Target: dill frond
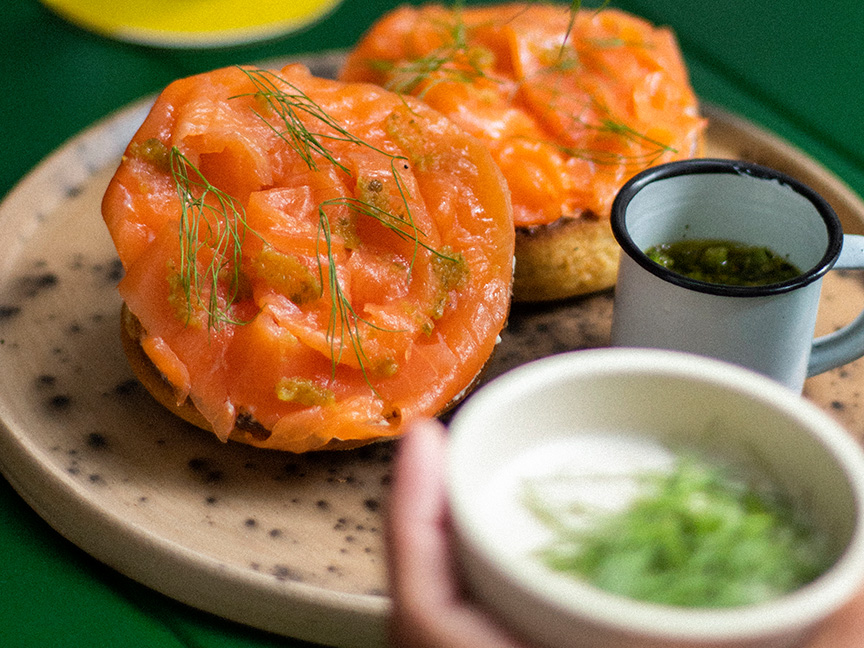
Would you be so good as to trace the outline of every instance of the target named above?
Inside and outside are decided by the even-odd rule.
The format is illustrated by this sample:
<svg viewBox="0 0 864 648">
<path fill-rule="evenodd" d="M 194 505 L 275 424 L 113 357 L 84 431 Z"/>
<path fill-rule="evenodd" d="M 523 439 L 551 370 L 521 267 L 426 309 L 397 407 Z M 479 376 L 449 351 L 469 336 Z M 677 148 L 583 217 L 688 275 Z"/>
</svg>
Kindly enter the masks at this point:
<svg viewBox="0 0 864 648">
<path fill-rule="evenodd" d="M 363 348 L 360 327 L 361 322 L 371 328 L 383 331 L 387 330 L 359 316 L 344 292 L 338 277 L 338 271 L 333 254 L 332 231 L 325 208 L 329 205 L 340 204 L 340 199 L 326 201 L 319 206 L 319 228 L 318 247 L 323 237 L 325 247 L 324 256 L 327 260 L 327 284 L 331 297 L 331 311 L 326 336 L 331 346 L 331 379 L 335 377 L 336 369 L 346 345 L 346 336 L 357 361 L 365 381 L 372 391 L 377 394 L 367 370 L 369 359 Z M 320 282 L 324 285 L 324 271 L 321 251 L 317 250 L 318 266 Z"/>
<path fill-rule="evenodd" d="M 559 49 L 559 58 L 563 57 L 568 40 L 575 24 L 578 13 L 581 8 L 581 0 L 572 0 L 568 9 L 569 13 L 569 19 L 567 27 Z"/>
<path fill-rule="evenodd" d="M 567 156 L 591 162 L 600 165 L 611 165 L 628 164 L 640 166 L 649 166 L 653 164 L 666 152 L 677 153 L 677 149 L 647 136 L 624 124 L 607 118 L 596 125 L 584 125 L 584 129 L 589 129 L 619 137 L 639 148 L 641 152 L 630 154 L 621 153 L 599 149 L 582 148 L 557 145 L 558 150 Z"/>
<path fill-rule="evenodd" d="M 240 323 L 231 316 L 230 310 L 240 291 L 242 245 L 248 230 L 244 207 L 239 201 L 212 185 L 181 151 L 175 145 L 169 152 L 170 171 L 181 205 L 179 230 L 180 240 L 180 286 L 186 302 L 188 319 L 196 309 L 203 308 L 207 315 L 208 328 L 217 328 L 225 323 Z M 227 289 L 223 304 L 219 294 L 219 285 L 227 276 Z"/>
<path fill-rule="evenodd" d="M 571 34 L 573 30 L 578 13 L 581 9 L 581 0 L 572 0 L 568 8 L 569 18 L 568 24 L 559 50 L 559 56 L 562 56 Z M 595 10 L 596 14 L 603 10 L 610 2 L 610 0 L 606 0 Z"/>
<path fill-rule="evenodd" d="M 405 156 L 391 154 L 354 135 L 335 120 L 316 102 L 294 85 L 286 81 L 273 72 L 265 70 L 240 68 L 255 85 L 257 90 L 253 95 L 256 99 L 265 101 L 279 121 L 281 128 L 277 128 L 261 113 L 256 112 L 259 118 L 281 139 L 290 145 L 312 171 L 317 169 L 315 154 L 326 160 L 347 174 L 352 172 L 336 158 L 325 144 L 327 140 L 348 143 L 374 151 L 390 160 L 391 175 L 395 183 L 407 216 L 406 220 L 413 232 L 413 240 L 419 245 L 419 231 L 414 227 L 405 187 L 398 168 L 399 164 L 408 160 Z M 322 126 L 327 132 L 311 131 L 302 118 L 303 116 Z M 376 208 L 371 205 L 366 205 L 373 214 Z M 277 81 L 285 87 L 278 86 Z"/>
<path fill-rule="evenodd" d="M 331 204 L 342 202 L 354 208 L 357 212 L 374 218 L 385 225 L 396 221 L 401 226 L 393 229 L 405 239 L 413 241 L 416 248 L 423 247 L 435 254 L 441 254 L 420 240 L 426 235 L 418 229 L 414 223 L 409 204 L 407 191 L 399 169 L 400 165 L 407 168 L 408 159 L 403 155 L 395 155 L 371 144 L 347 130 L 318 104 L 300 89 L 270 71 L 259 69 L 252 70 L 240 68 L 253 82 L 257 89 L 253 96 L 267 102 L 283 128 L 277 128 L 265 116 L 256 112 L 259 118 L 281 139 L 290 145 L 301 157 L 311 170 L 318 169 L 314 154 L 317 154 L 350 176 L 350 170 L 335 157 L 325 144 L 325 140 L 342 142 L 369 149 L 389 159 L 391 176 L 396 186 L 405 215 L 402 217 L 355 198 L 345 198 L 327 202 Z M 304 116 L 326 128 L 326 132 L 312 131 L 300 117 Z M 287 88 L 282 90 L 277 81 Z"/>
<path fill-rule="evenodd" d="M 397 64 L 386 60 L 373 60 L 368 63 L 374 68 L 387 73 L 391 78 L 384 87 L 398 94 L 414 94 L 423 84 L 429 84 L 415 95 L 422 99 L 435 85 L 446 81 L 470 84 L 480 79 L 490 79 L 483 68 L 491 62 L 492 53 L 482 47 L 473 45 L 469 42 L 469 28 L 465 23 L 462 16 L 464 2 L 458 1 L 453 4 L 453 23 L 441 25 L 447 42 L 424 56 L 407 62 Z"/>
<path fill-rule="evenodd" d="M 589 121 L 581 113 L 569 115 L 571 129 L 575 132 L 593 131 L 602 135 L 610 135 L 618 138 L 625 144 L 637 149 L 634 153 L 628 154 L 599 149 L 579 148 L 551 142 L 562 153 L 571 157 L 603 165 L 627 164 L 648 166 L 654 163 L 665 153 L 679 153 L 676 148 L 640 132 L 614 116 L 611 109 L 594 94 L 589 94 L 584 110 L 587 111 L 589 107 L 594 109 L 598 115 L 597 119 Z M 550 110 L 554 110 L 558 99 L 562 96 L 563 90 L 559 88 L 548 88 L 551 95 L 549 103 Z"/>
<path fill-rule="evenodd" d="M 322 140 L 335 140 L 358 143 L 362 142 L 345 129 L 335 120 L 316 102 L 294 85 L 287 82 L 270 70 L 241 68 L 240 69 L 256 87 L 255 93 L 238 95 L 230 98 L 251 96 L 268 107 L 271 113 L 276 116 L 281 124 L 281 128 L 276 126 L 261 113 L 253 110 L 260 120 L 295 151 L 311 170 L 317 170 L 316 155 L 326 160 L 344 172 L 349 173 L 349 169 L 336 159 Z M 310 130 L 303 119 L 304 115 L 315 123 L 330 130 L 327 134 Z M 286 89 L 276 84 L 278 80 Z"/>
</svg>

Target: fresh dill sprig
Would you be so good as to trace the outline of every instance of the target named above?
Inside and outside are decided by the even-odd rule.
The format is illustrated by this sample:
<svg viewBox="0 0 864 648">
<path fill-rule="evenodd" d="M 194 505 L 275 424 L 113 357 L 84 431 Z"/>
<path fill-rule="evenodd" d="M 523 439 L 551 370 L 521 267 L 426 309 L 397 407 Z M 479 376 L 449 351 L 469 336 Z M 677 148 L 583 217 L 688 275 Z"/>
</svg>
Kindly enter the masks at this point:
<svg viewBox="0 0 864 648">
<path fill-rule="evenodd" d="M 615 134 L 627 141 L 634 143 L 640 146 L 645 146 L 656 147 L 644 155 L 651 158 L 650 162 L 652 162 L 665 152 L 678 153 L 677 149 L 637 131 L 628 125 L 609 119 L 603 119 L 598 130 Z"/>
<path fill-rule="evenodd" d="M 641 166 L 649 166 L 653 164 L 665 153 L 678 153 L 676 148 L 641 133 L 629 126 L 609 118 L 604 118 L 597 124 L 589 124 L 580 120 L 580 128 L 584 130 L 591 130 L 614 135 L 641 148 L 642 152 L 627 154 L 619 152 L 563 145 L 549 140 L 535 140 L 524 136 L 519 138 L 524 140 L 550 143 L 563 154 L 569 157 L 590 162 L 599 165 L 607 165 L 614 166 L 622 164 Z"/>
<path fill-rule="evenodd" d="M 559 59 L 564 56 L 566 45 L 574 27 L 577 16 L 581 8 L 581 0 L 572 0 L 569 7 L 569 19 L 567 27 L 559 49 Z"/>
<path fill-rule="evenodd" d="M 558 145 L 557 148 L 566 155 L 601 165 L 615 165 L 626 163 L 643 166 L 651 166 L 666 152 L 677 153 L 677 149 L 640 133 L 628 125 L 607 118 L 602 120 L 599 125 L 585 125 L 585 129 L 592 129 L 604 133 L 613 134 L 644 149 L 642 153 L 630 155 L 610 151 L 596 150 Z"/>
<path fill-rule="evenodd" d="M 368 385 L 375 391 L 370 382 L 366 367 L 367 357 L 363 349 L 359 326 L 360 322 L 378 331 L 395 332 L 399 331 L 379 326 L 359 316 L 345 295 L 339 281 L 332 250 L 332 231 L 327 213 L 327 208 L 346 207 L 359 214 L 372 218 L 402 239 L 415 243 L 415 257 L 417 246 L 422 247 L 438 257 L 455 263 L 458 260 L 437 250 L 421 240 L 418 236 L 426 236 L 413 222 L 356 198 L 346 197 L 327 200 L 319 204 L 319 245 L 322 237 L 327 250 L 323 256 L 328 259 L 327 282 L 332 296 L 331 315 L 328 325 L 328 338 L 331 344 L 331 354 L 334 374 L 336 365 L 345 346 L 346 334 Z M 321 284 L 324 285 L 324 273 L 322 265 L 322 254 L 318 252 L 318 267 Z"/>
<path fill-rule="evenodd" d="M 377 394 L 366 369 L 368 358 L 363 348 L 359 326 L 361 322 L 372 328 L 383 331 L 387 330 L 359 316 L 342 289 L 332 251 L 332 231 L 325 207 L 342 203 L 343 199 L 335 199 L 330 201 L 326 201 L 319 205 L 319 246 L 322 235 L 326 248 L 325 256 L 329 261 L 327 271 L 327 284 L 332 297 L 331 310 L 326 337 L 331 343 L 331 378 L 335 376 L 336 368 L 344 350 L 346 334 L 365 381 L 372 391 Z M 318 269 L 322 287 L 324 284 L 322 261 L 322 255 L 318 252 Z"/>
<path fill-rule="evenodd" d="M 400 224 L 399 232 L 403 239 L 413 241 L 416 250 L 423 247 L 434 254 L 446 258 L 450 258 L 422 242 L 420 236 L 427 236 L 415 226 L 405 186 L 399 170 L 400 165 L 407 168 L 407 157 L 393 154 L 373 145 L 350 132 L 300 89 L 270 71 L 259 69 L 252 70 L 241 68 L 258 89 L 251 95 L 265 102 L 278 117 L 282 128 L 277 128 L 263 115 L 256 111 L 259 118 L 281 139 L 290 144 L 311 170 L 318 169 L 314 154 L 319 155 L 347 174 L 351 174 L 350 170 L 335 157 L 322 140 L 339 141 L 369 149 L 389 159 L 391 176 L 396 187 L 405 216 L 401 217 L 356 198 L 340 199 L 359 212 L 375 218 L 386 225 L 395 221 Z M 310 130 L 301 117 L 305 115 L 325 127 L 329 132 Z M 284 85 L 286 89 L 280 88 L 276 81 Z"/>
<path fill-rule="evenodd" d="M 260 69 L 249 69 L 241 67 L 240 69 L 256 87 L 256 92 L 238 95 L 230 98 L 250 96 L 264 103 L 281 121 L 281 129 L 274 126 L 261 112 L 253 110 L 260 120 L 295 151 L 311 170 L 317 170 L 316 154 L 348 174 L 349 169 L 336 159 L 321 140 L 328 139 L 359 143 L 360 140 L 345 129 L 316 102 L 294 85 L 287 82 L 271 71 Z M 328 128 L 333 132 L 325 133 L 310 131 L 303 120 L 304 115 L 322 126 Z M 288 90 L 278 87 L 277 81 L 281 82 Z"/>
<path fill-rule="evenodd" d="M 563 57 L 567 43 L 575 25 L 575 22 L 582 5 L 581 0 L 572 0 L 568 8 L 569 16 L 569 20 L 559 51 L 559 58 Z M 608 5 L 611 0 L 604 0 L 604 2 L 594 11 L 598 13 Z"/>
<path fill-rule="evenodd" d="M 576 130 L 593 131 L 603 134 L 613 135 L 625 142 L 636 146 L 644 152 L 629 155 L 609 151 L 572 147 L 555 143 L 557 149 L 570 157 L 580 159 L 603 165 L 616 165 L 624 163 L 646 166 L 653 164 L 665 153 L 679 153 L 676 148 L 640 132 L 622 121 L 615 119 L 609 107 L 603 103 L 594 95 L 590 94 L 587 104 L 596 109 L 600 116 L 595 123 L 588 122 L 581 114 L 570 114 L 571 123 Z M 562 89 L 549 90 L 553 95 L 549 103 L 550 109 L 554 109 L 557 100 L 561 95 Z"/>
<path fill-rule="evenodd" d="M 492 54 L 483 48 L 472 46 L 469 40 L 469 27 L 465 24 L 462 14 L 464 2 L 460 0 L 453 3 L 453 24 L 445 24 L 441 27 L 446 34 L 447 42 L 426 55 L 402 64 L 397 64 L 383 60 L 375 60 L 368 62 L 372 67 L 391 75 L 386 88 L 399 94 L 413 94 L 426 82 L 435 77 L 417 96 L 422 99 L 435 85 L 447 81 L 470 84 L 481 78 L 490 79 L 482 67 L 490 61 Z"/>
<path fill-rule="evenodd" d="M 180 236 L 180 283 L 185 297 L 187 320 L 191 319 L 194 310 L 201 306 L 207 314 L 209 328 L 216 328 L 225 323 L 240 323 L 230 315 L 230 309 L 239 294 L 242 248 L 243 242 L 248 230 L 244 207 L 239 201 L 211 184 L 182 152 L 175 146 L 169 150 L 170 171 L 181 205 L 179 232 Z M 227 277 L 228 292 L 221 303 L 219 293 L 219 283 Z"/>
<path fill-rule="evenodd" d="M 414 224 L 404 184 L 398 167 L 407 163 L 407 157 L 389 153 L 369 143 L 350 132 L 331 116 L 318 104 L 299 88 L 267 70 L 240 68 L 256 86 L 256 92 L 251 95 L 264 101 L 278 118 L 281 128 L 274 126 L 264 115 L 256 111 L 256 115 L 281 139 L 290 145 L 312 171 L 317 169 L 316 154 L 350 175 L 350 170 L 335 157 L 325 144 L 326 140 L 343 142 L 370 149 L 390 160 L 391 175 L 396 186 L 406 217 L 401 218 L 357 199 L 351 199 L 352 205 L 356 207 L 363 205 L 361 212 L 371 216 L 377 216 L 379 221 L 388 222 L 394 219 L 402 221 L 413 233 L 409 236 L 415 244 L 414 259 L 420 246 L 425 247 L 435 254 L 440 254 L 429 246 L 423 246 L 419 237 L 424 234 L 418 230 Z M 326 131 L 310 130 L 302 118 L 304 116 L 321 125 Z M 278 85 L 276 81 L 284 85 L 284 89 Z"/>
</svg>

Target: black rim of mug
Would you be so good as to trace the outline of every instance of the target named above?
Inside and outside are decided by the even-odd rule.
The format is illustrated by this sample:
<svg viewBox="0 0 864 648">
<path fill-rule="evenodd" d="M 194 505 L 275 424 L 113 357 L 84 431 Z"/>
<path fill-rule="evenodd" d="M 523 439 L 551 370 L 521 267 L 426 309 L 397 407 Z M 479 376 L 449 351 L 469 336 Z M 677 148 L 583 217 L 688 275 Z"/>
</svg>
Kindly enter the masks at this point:
<svg viewBox="0 0 864 648">
<path fill-rule="evenodd" d="M 777 170 L 746 161 L 708 158 L 700 158 L 671 162 L 647 169 L 630 179 L 619 191 L 614 200 L 611 211 L 611 226 L 616 240 L 626 254 L 642 267 L 665 281 L 693 290 L 718 295 L 753 297 L 773 295 L 791 291 L 813 282 L 820 278 L 832 268 L 841 252 L 843 241 L 842 225 L 832 207 L 821 195 L 805 184 Z M 794 278 L 783 282 L 758 286 L 736 286 L 708 283 L 683 276 L 652 261 L 631 239 L 625 224 L 627 208 L 632 199 L 646 186 L 657 181 L 684 175 L 715 174 L 721 173 L 750 176 L 761 179 L 778 181 L 804 197 L 812 204 L 823 219 L 829 238 L 826 252 L 816 265 Z"/>
</svg>

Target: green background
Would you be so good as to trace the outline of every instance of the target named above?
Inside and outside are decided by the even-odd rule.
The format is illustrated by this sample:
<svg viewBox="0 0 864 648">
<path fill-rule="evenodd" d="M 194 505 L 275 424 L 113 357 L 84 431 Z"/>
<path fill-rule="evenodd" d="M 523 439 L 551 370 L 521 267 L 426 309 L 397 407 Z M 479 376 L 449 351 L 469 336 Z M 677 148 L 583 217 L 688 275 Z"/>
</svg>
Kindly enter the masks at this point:
<svg viewBox="0 0 864 648">
<path fill-rule="evenodd" d="M 864 195 L 864 53 L 864 3 L 848 0 L 805 3 L 793 0 L 622 0 L 611 4 L 676 29 L 698 95 L 764 126 L 809 153 L 859 193 Z M 58 18 L 34 0 L 10 0 L 0 15 L 0 134 L 0 196 L 4 195 L 40 161 L 77 132 L 140 97 L 157 92 L 175 78 L 230 64 L 252 62 L 278 56 L 350 47 L 380 14 L 398 3 L 381 0 L 347 0 L 323 21 L 297 34 L 262 44 L 218 50 L 164 50 L 121 43 L 90 34 Z M 98 646 L 225 647 L 301 646 L 306 644 L 259 632 L 183 606 L 106 568 L 57 534 L 21 500 L 0 476 L 0 647 Z"/>
</svg>

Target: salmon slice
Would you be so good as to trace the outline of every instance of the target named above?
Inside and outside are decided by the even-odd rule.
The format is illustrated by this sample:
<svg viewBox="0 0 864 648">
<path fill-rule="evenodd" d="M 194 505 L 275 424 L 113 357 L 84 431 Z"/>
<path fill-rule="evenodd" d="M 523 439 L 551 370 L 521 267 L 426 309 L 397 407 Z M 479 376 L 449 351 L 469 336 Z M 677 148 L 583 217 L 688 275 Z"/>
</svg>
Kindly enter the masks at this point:
<svg viewBox="0 0 864 648">
<path fill-rule="evenodd" d="M 134 321 L 137 346 L 170 389 L 177 408 L 195 406 L 194 421 L 222 438 L 292 452 L 348 447 L 397 436 L 413 418 L 433 416 L 447 408 L 473 384 L 491 354 L 509 311 L 514 243 L 512 211 L 506 183 L 490 153 L 478 140 L 423 103 L 371 85 L 315 78 L 304 66 L 291 65 L 279 70 L 226 68 L 176 81 L 163 91 L 127 149 L 102 201 L 103 216 L 126 272 L 118 289 Z"/>
<path fill-rule="evenodd" d="M 372 82 L 401 93 L 417 96 L 485 142 L 509 183 L 516 227 L 527 228 L 550 224 L 562 218 L 607 218 L 616 193 L 628 179 L 648 166 L 693 156 L 700 152 L 704 123 L 673 33 L 620 10 L 580 10 L 573 16 L 566 6 L 529 3 L 515 3 L 483 7 L 403 6 L 379 19 L 351 52 L 339 76 L 342 80 Z"/>
</svg>

